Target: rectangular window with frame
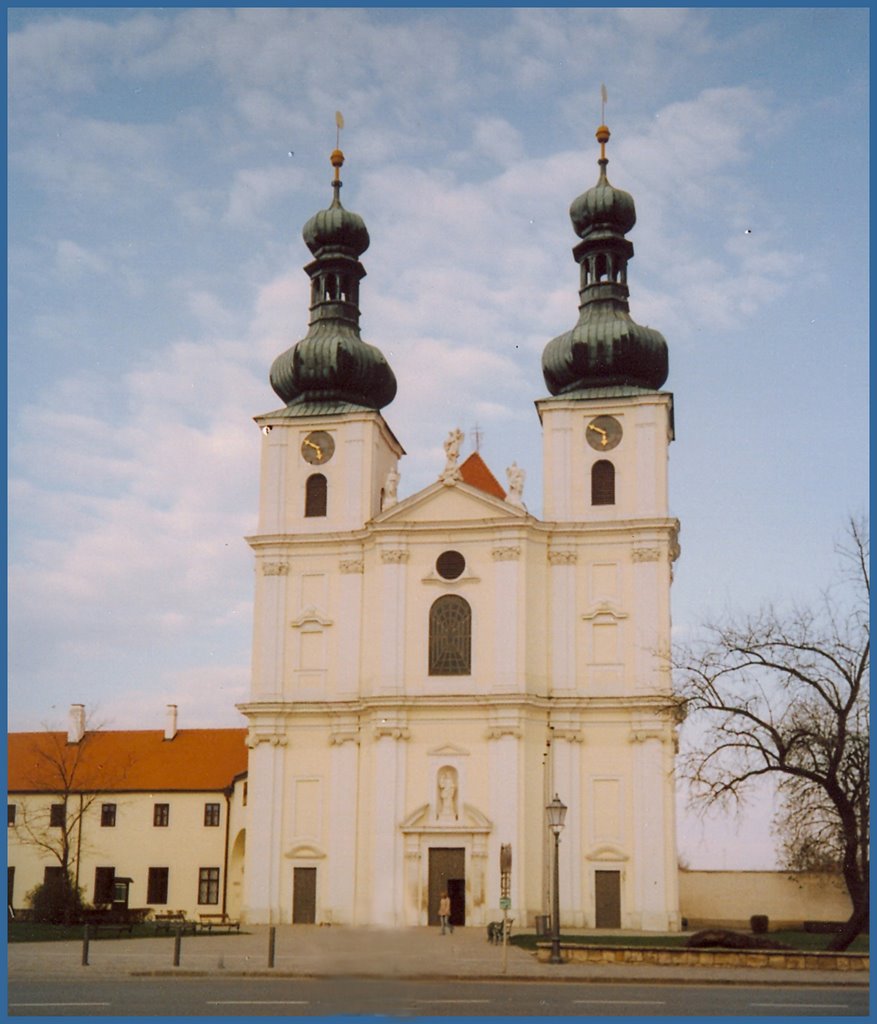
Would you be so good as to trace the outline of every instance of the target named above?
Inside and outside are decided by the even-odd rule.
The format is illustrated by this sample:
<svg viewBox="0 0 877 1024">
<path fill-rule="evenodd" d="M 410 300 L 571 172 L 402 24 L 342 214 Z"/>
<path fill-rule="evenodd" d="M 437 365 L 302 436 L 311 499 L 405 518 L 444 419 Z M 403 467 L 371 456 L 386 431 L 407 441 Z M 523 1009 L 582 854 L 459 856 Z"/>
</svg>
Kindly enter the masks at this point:
<svg viewBox="0 0 877 1024">
<path fill-rule="evenodd" d="M 169 803 L 156 803 L 154 806 L 154 816 L 153 823 L 155 827 L 169 827 Z"/>
<path fill-rule="evenodd" d="M 95 867 L 95 875 L 93 901 L 95 906 L 109 904 L 113 902 L 114 891 L 115 867 Z"/>
<path fill-rule="evenodd" d="M 11 827 L 15 825 L 16 821 L 16 804 L 8 804 L 8 826 Z"/>
<path fill-rule="evenodd" d="M 146 900 L 147 904 L 156 905 L 165 905 L 168 901 L 168 890 L 169 868 L 165 867 L 149 867 L 148 872 L 147 895 Z"/>
<path fill-rule="evenodd" d="M 205 803 L 204 812 L 204 827 L 218 827 L 220 824 L 220 803 Z"/>
<path fill-rule="evenodd" d="M 66 824 L 66 805 L 62 803 L 60 804 L 52 804 L 50 808 L 50 827 L 64 827 Z"/>
<path fill-rule="evenodd" d="M 101 805 L 101 827 L 115 827 L 116 823 L 116 803 L 105 803 Z"/>
<path fill-rule="evenodd" d="M 44 869 L 44 875 L 43 884 L 48 887 L 60 886 L 63 882 L 64 874 L 62 867 L 58 866 L 46 866 Z"/>
<path fill-rule="evenodd" d="M 198 905 L 218 904 L 219 900 L 219 879 L 220 869 L 217 867 L 199 869 L 199 878 Z"/>
</svg>

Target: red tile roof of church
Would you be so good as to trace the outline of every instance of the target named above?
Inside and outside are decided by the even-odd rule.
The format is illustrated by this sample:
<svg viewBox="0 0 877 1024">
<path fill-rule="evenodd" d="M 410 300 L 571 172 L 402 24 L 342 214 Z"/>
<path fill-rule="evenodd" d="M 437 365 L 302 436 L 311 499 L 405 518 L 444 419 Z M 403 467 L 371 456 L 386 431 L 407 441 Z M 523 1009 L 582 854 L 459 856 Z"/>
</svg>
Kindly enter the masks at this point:
<svg viewBox="0 0 877 1024">
<path fill-rule="evenodd" d="M 13 792 L 58 792 L 60 768 L 54 766 L 62 763 L 67 774 L 73 777 L 72 791 L 199 791 L 222 790 L 230 784 L 235 776 L 247 770 L 246 729 L 180 729 L 172 740 L 165 740 L 163 731 L 89 731 L 79 744 L 68 743 L 66 732 L 8 733 L 8 791 Z"/>
<path fill-rule="evenodd" d="M 506 496 L 506 492 L 498 482 L 477 451 L 474 451 L 468 457 L 459 467 L 464 482 L 487 493 L 504 500 Z"/>
</svg>

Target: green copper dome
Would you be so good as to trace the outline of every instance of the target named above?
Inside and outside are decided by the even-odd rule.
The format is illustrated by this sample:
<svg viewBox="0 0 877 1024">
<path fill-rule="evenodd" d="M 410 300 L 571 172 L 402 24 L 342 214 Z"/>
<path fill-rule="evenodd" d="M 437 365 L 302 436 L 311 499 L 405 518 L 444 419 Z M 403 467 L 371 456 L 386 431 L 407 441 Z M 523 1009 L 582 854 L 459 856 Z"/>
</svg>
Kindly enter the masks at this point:
<svg viewBox="0 0 877 1024">
<path fill-rule="evenodd" d="M 329 414 L 338 410 L 339 404 L 377 410 L 390 403 L 396 395 L 396 379 L 380 350 L 361 339 L 359 325 L 359 283 L 366 273 L 358 258 L 368 247 L 370 239 L 364 222 L 358 214 L 345 210 L 340 202 L 341 183 L 338 174 L 344 156 L 337 148 L 330 159 L 336 171 L 333 183 L 334 196 L 330 207 L 313 215 L 303 229 L 303 238 L 315 259 L 304 268 L 311 279 L 310 321 L 307 336 L 275 359 L 270 372 L 270 385 L 287 406 L 291 414 L 312 415 L 317 408 Z"/>
<path fill-rule="evenodd" d="M 580 267 L 580 317 L 575 327 L 547 344 L 542 357 L 543 376 L 551 394 L 581 397 L 593 389 L 618 386 L 657 390 L 665 383 L 668 373 L 667 343 L 658 331 L 638 324 L 631 318 L 628 305 L 627 265 L 633 254 L 633 244 L 624 236 L 636 223 L 635 204 L 630 194 L 611 185 L 606 174 L 605 145 L 609 138 L 609 129 L 601 125 L 596 135 L 601 144 L 600 173 L 597 184 L 572 202 L 570 209 L 571 223 L 581 240 L 572 252 Z"/>
<path fill-rule="evenodd" d="M 342 182 L 337 181 L 333 201 L 328 209 L 320 211 L 308 220 L 302 231 L 303 239 L 313 255 L 318 258 L 325 252 L 339 252 L 357 258 L 366 251 L 370 243 L 369 235 L 364 221 L 358 214 L 348 211 L 341 205 L 338 193 Z M 340 168 L 344 155 L 337 149 L 332 155 L 333 162 L 337 161 Z"/>
</svg>

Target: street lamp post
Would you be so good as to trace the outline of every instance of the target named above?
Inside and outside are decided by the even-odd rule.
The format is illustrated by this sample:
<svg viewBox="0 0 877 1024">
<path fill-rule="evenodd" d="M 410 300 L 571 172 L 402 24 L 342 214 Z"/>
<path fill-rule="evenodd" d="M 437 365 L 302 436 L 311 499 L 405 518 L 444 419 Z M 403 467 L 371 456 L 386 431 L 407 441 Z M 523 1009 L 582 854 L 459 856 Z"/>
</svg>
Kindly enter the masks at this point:
<svg viewBox="0 0 877 1024">
<path fill-rule="evenodd" d="M 563 963 L 560 952 L 559 899 L 559 840 L 564 824 L 567 808 L 556 794 L 551 803 L 547 805 L 546 812 L 548 823 L 554 835 L 553 905 L 552 910 L 552 948 L 549 963 Z"/>
</svg>

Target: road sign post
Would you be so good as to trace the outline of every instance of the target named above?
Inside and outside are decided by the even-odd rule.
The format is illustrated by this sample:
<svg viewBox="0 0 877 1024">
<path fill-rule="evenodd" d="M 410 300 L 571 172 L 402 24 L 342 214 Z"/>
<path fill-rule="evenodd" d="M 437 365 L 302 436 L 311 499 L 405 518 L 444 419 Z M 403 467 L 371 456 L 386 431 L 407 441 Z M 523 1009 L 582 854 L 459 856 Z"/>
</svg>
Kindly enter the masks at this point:
<svg viewBox="0 0 877 1024">
<path fill-rule="evenodd" d="M 508 926 L 508 911 L 511 906 L 510 890 L 512 859 L 512 849 L 511 844 L 502 844 L 500 851 L 500 868 L 501 886 L 500 907 L 503 913 L 502 927 L 503 931 L 503 949 L 502 972 L 506 973 L 507 968 Z"/>
</svg>

